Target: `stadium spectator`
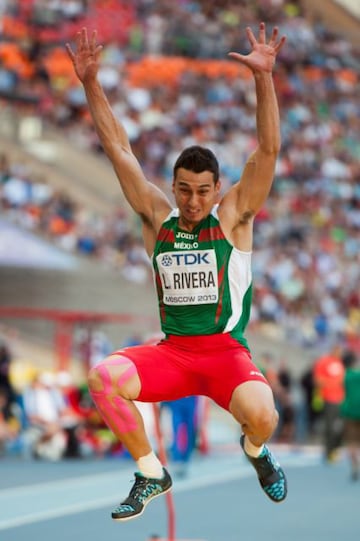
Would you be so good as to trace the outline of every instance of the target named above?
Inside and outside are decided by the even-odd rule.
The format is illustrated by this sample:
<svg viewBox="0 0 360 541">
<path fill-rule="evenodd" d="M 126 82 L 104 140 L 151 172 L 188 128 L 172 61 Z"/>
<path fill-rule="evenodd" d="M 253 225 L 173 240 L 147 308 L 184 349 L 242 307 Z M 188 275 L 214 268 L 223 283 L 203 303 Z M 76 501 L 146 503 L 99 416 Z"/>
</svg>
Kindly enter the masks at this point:
<svg viewBox="0 0 360 541">
<path fill-rule="evenodd" d="M 9 401 L 8 391 L 3 387 L 0 386 L 0 457 L 4 454 L 20 447 L 19 440 L 21 433 L 21 423 L 16 410 L 16 403 Z"/>
<path fill-rule="evenodd" d="M 359 361 L 353 351 L 348 351 L 343 357 L 343 361 L 346 369 L 344 382 L 345 392 L 344 400 L 341 405 L 341 414 L 345 421 L 344 438 L 347 448 L 351 471 L 351 479 L 355 481 L 359 479 L 360 471 L 360 366 Z"/>
<path fill-rule="evenodd" d="M 169 411 L 171 422 L 171 435 L 169 453 L 169 459 L 172 461 L 175 475 L 179 477 L 183 477 L 187 475 L 190 462 L 196 448 L 197 443 L 198 425 L 198 405 L 200 397 L 193 396 L 189 396 L 177 400 L 161 402 L 161 411 L 165 409 Z"/>
<path fill-rule="evenodd" d="M 315 360 L 313 372 L 314 374 L 314 381 L 319 391 L 323 401 L 324 429 L 323 439 L 324 453 L 325 460 L 332 462 L 336 460 L 339 449 L 342 443 L 343 433 L 343 423 L 340 414 L 340 406 L 344 398 L 344 365 L 342 359 L 342 349 L 340 345 L 336 344 L 326 353 Z"/>
<path fill-rule="evenodd" d="M 44 372 L 36 375 L 31 384 L 24 390 L 24 408 L 28 423 L 28 427 L 24 436 L 26 443 L 30 451 L 35 458 L 57 461 L 62 458 L 66 448 L 66 436 L 62 421 L 62 416 L 67 412 L 66 403 L 64 398 L 55 385 L 55 380 L 53 375 L 49 372 Z"/>
</svg>

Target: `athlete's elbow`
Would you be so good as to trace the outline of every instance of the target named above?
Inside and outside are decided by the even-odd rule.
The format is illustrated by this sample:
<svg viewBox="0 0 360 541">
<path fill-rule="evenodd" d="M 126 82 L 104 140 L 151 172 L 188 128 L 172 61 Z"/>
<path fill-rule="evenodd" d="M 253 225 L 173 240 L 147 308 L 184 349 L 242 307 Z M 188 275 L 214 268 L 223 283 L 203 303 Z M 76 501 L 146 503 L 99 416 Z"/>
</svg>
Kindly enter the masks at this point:
<svg viewBox="0 0 360 541">
<path fill-rule="evenodd" d="M 270 141 L 261 143 L 260 146 L 262 153 L 268 157 L 272 157 L 275 161 L 280 151 L 281 147 L 281 143 L 280 139 L 279 141 L 275 139 Z"/>
<path fill-rule="evenodd" d="M 128 148 L 127 148 L 119 142 L 112 140 L 108 139 L 102 142 L 103 144 L 103 148 L 105 153 L 112 163 L 122 164 L 122 162 L 126 162 L 130 152 Z"/>
<path fill-rule="evenodd" d="M 281 147 L 281 139 L 280 134 L 275 134 L 275 135 L 269 138 L 263 139 L 259 141 L 259 146 L 264 155 L 271 156 L 275 157 L 276 158 L 280 151 Z"/>
</svg>

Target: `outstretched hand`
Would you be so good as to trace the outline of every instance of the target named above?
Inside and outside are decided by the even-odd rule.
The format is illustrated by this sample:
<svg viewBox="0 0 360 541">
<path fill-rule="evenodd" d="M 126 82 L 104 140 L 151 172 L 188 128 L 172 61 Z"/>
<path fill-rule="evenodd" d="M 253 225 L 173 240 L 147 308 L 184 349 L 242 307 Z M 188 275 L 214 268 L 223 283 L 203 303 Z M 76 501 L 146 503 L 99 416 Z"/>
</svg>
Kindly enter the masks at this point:
<svg viewBox="0 0 360 541">
<path fill-rule="evenodd" d="M 266 30 L 265 23 L 261 22 L 259 26 L 259 37 L 256 39 L 251 29 L 247 26 L 246 33 L 252 49 L 248 55 L 243 55 L 236 52 L 230 52 L 228 55 L 242 63 L 254 72 L 272 72 L 278 52 L 281 50 L 286 40 L 285 35 L 278 40 L 278 28 L 274 27 L 273 32 L 267 44 L 266 41 Z"/>
<path fill-rule="evenodd" d="M 86 79 L 96 78 L 99 67 L 99 57 L 102 50 L 103 46 L 97 44 L 97 32 L 95 29 L 92 33 L 91 39 L 89 40 L 86 28 L 82 28 L 81 32 L 77 32 L 76 39 L 76 50 L 74 52 L 69 44 L 66 44 L 66 50 L 73 64 L 76 73 L 81 82 L 85 82 Z"/>
</svg>

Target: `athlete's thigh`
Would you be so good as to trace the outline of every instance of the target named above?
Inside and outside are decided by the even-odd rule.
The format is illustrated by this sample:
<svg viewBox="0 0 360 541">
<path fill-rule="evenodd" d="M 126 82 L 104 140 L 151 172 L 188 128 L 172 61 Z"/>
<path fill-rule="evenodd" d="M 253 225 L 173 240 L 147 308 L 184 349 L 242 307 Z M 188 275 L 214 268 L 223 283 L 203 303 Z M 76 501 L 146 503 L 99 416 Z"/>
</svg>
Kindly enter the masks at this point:
<svg viewBox="0 0 360 541">
<path fill-rule="evenodd" d="M 252 362 L 250 352 L 240 344 L 239 347 L 230 347 L 214 353 L 208 360 L 208 366 L 207 370 L 208 378 L 208 395 L 223 408 L 229 410 L 231 400 L 234 392 L 239 386 L 248 382 L 259 382 L 263 385 L 259 387 L 261 389 L 264 384 L 268 387 L 267 381 L 256 365 Z"/>
<path fill-rule="evenodd" d="M 158 402 L 168 400 L 172 400 L 196 393 L 196 387 L 193 376 L 179 360 L 178 353 L 171 347 L 163 342 L 156 344 L 131 347 L 115 352 L 131 360 L 136 367 L 141 385 L 141 389 L 139 394 L 137 400 L 145 402 Z"/>
<path fill-rule="evenodd" d="M 241 422 L 245 419 L 261 419 L 261 418 L 265 419 L 269 415 L 272 417 L 275 411 L 275 406 L 273 394 L 271 387 L 264 381 L 250 380 L 239 385 L 234 389 L 229 406 L 229 410 L 238 421 Z"/>
</svg>

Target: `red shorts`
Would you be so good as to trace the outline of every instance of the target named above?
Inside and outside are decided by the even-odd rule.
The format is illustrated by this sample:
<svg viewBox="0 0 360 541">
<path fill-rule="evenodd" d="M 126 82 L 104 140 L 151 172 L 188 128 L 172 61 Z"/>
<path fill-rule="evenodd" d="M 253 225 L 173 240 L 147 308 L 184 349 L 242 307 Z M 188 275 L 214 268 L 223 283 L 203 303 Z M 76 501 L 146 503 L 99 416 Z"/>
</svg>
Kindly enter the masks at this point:
<svg viewBox="0 0 360 541">
<path fill-rule="evenodd" d="M 208 396 L 224 409 L 228 410 L 233 391 L 238 385 L 251 380 L 268 382 L 256 366 L 252 363 L 250 352 L 229 334 L 216 334 L 207 336 L 178 336 L 172 335 L 156 344 L 143 345 L 126 348 L 115 352 L 131 360 L 136 366 L 141 383 L 141 391 L 138 400 L 144 402 L 157 402 L 176 399 L 192 395 L 201 395 Z"/>
</svg>

